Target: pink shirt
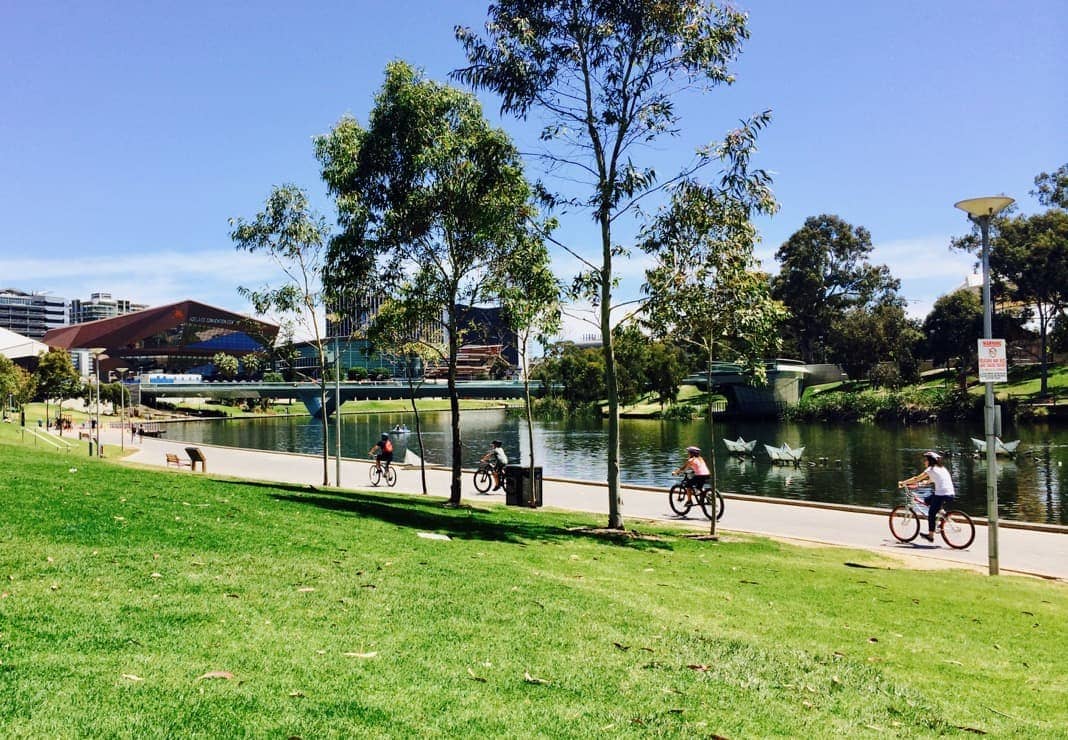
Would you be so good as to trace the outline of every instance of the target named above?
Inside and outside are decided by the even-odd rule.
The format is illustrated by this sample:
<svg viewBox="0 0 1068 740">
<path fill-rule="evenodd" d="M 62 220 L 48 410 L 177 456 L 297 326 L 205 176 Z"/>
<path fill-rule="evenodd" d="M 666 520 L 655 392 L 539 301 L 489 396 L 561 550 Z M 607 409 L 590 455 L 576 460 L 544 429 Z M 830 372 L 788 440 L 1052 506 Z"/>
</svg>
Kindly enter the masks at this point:
<svg viewBox="0 0 1068 740">
<path fill-rule="evenodd" d="M 702 475 L 706 476 L 710 475 L 710 471 L 706 462 L 701 456 L 695 456 L 688 461 L 690 467 L 693 471 L 695 475 Z"/>
</svg>

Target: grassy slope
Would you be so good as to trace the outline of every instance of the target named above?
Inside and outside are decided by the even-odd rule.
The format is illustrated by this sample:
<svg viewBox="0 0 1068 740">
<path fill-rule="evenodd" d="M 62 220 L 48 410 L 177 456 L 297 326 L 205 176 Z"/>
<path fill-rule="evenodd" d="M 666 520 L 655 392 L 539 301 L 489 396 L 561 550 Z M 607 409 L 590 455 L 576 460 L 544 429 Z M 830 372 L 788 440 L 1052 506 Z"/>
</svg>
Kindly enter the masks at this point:
<svg viewBox="0 0 1068 740">
<path fill-rule="evenodd" d="M 0 444 L 0 475 L 5 526 L 0 531 L 0 693 L 0 730 L 6 736 L 532 736 L 603 736 L 930 735 L 970 727 L 992 732 L 1051 736 L 1068 728 L 1068 591 L 1063 584 L 956 572 L 923 573 L 891 568 L 873 555 L 834 549 L 799 549 L 755 538 L 703 543 L 666 531 L 659 540 L 612 541 L 568 531 L 588 517 L 496 508 L 446 510 L 429 498 L 289 488 L 138 469 Z M 230 671 L 235 679 L 197 679 L 210 671 Z M 449 542 L 419 538 L 418 532 L 447 533 Z"/>
</svg>

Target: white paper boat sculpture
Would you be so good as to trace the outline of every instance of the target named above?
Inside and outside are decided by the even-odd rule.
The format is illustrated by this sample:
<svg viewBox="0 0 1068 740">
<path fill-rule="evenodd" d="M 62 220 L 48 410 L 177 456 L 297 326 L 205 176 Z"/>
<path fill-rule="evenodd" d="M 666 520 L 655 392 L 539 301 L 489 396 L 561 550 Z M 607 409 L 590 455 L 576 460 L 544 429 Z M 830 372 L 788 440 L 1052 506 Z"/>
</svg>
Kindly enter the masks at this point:
<svg viewBox="0 0 1068 740">
<path fill-rule="evenodd" d="M 765 444 L 764 446 L 773 463 L 780 464 L 792 464 L 796 465 L 800 463 L 805 447 L 792 448 L 787 444 L 783 444 L 780 448 Z"/>
<path fill-rule="evenodd" d="M 737 440 L 733 441 L 726 439 L 722 440 L 731 454 L 744 455 L 752 455 L 755 448 L 756 440 L 746 442 L 741 436 Z"/>
<path fill-rule="evenodd" d="M 999 438 L 995 438 L 995 454 L 1010 456 L 1015 455 L 1021 440 L 1016 440 L 1008 442 L 1002 442 Z M 985 440 L 974 438 L 970 438 L 977 452 L 982 454 L 986 452 L 986 444 Z"/>
</svg>

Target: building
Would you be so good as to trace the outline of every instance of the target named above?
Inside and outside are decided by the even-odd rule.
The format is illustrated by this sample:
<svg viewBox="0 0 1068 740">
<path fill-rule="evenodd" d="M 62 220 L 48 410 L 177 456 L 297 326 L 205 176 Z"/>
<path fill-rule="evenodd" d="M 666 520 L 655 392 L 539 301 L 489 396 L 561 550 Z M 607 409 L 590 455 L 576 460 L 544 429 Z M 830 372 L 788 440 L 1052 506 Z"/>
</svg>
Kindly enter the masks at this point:
<svg viewBox="0 0 1068 740">
<path fill-rule="evenodd" d="M 137 304 L 125 299 L 114 299 L 110 293 L 97 292 L 91 294 L 88 300 L 73 299 L 70 303 L 69 312 L 69 323 L 77 324 L 115 317 L 146 309 L 148 306 L 144 304 Z"/>
<path fill-rule="evenodd" d="M 383 294 L 377 294 L 373 296 L 357 298 L 346 298 L 336 304 L 326 306 L 326 336 L 345 338 L 360 336 L 365 332 L 388 298 Z M 412 338 L 424 340 L 432 344 L 442 344 L 444 335 L 440 323 L 427 322 L 415 328 Z"/>
<path fill-rule="evenodd" d="M 102 372 L 121 368 L 140 373 L 152 371 L 208 374 L 213 372 L 212 357 L 221 352 L 239 357 L 271 346 L 278 332 L 278 326 L 195 301 L 187 300 L 180 302 L 105 319 L 72 325 L 49 331 L 44 339 L 47 344 L 71 350 L 76 358 L 85 353 L 76 350 L 102 349 L 106 358 L 101 364 Z M 78 369 L 84 374 L 90 370 L 82 361 Z"/>
<path fill-rule="evenodd" d="M 36 340 L 0 327 L 0 354 L 5 356 L 23 366 L 36 366 L 36 362 L 39 355 L 48 351 L 48 346 Z"/>
<path fill-rule="evenodd" d="M 44 293 L 26 293 L 12 288 L 0 289 L 0 327 L 34 339 L 41 339 L 49 330 L 65 325 L 67 321 L 67 308 L 66 299 Z"/>
</svg>

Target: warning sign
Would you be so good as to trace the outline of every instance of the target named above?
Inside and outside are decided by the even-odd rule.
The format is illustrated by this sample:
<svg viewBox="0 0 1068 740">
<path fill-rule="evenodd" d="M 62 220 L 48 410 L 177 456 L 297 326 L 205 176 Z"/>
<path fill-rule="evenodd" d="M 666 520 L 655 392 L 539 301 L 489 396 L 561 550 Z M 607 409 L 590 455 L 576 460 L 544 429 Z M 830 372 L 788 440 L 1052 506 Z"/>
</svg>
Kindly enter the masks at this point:
<svg viewBox="0 0 1068 740">
<path fill-rule="evenodd" d="M 1007 365 L 1006 344 L 1004 339 L 978 339 L 978 357 L 979 383 L 1007 382 Z"/>
</svg>

